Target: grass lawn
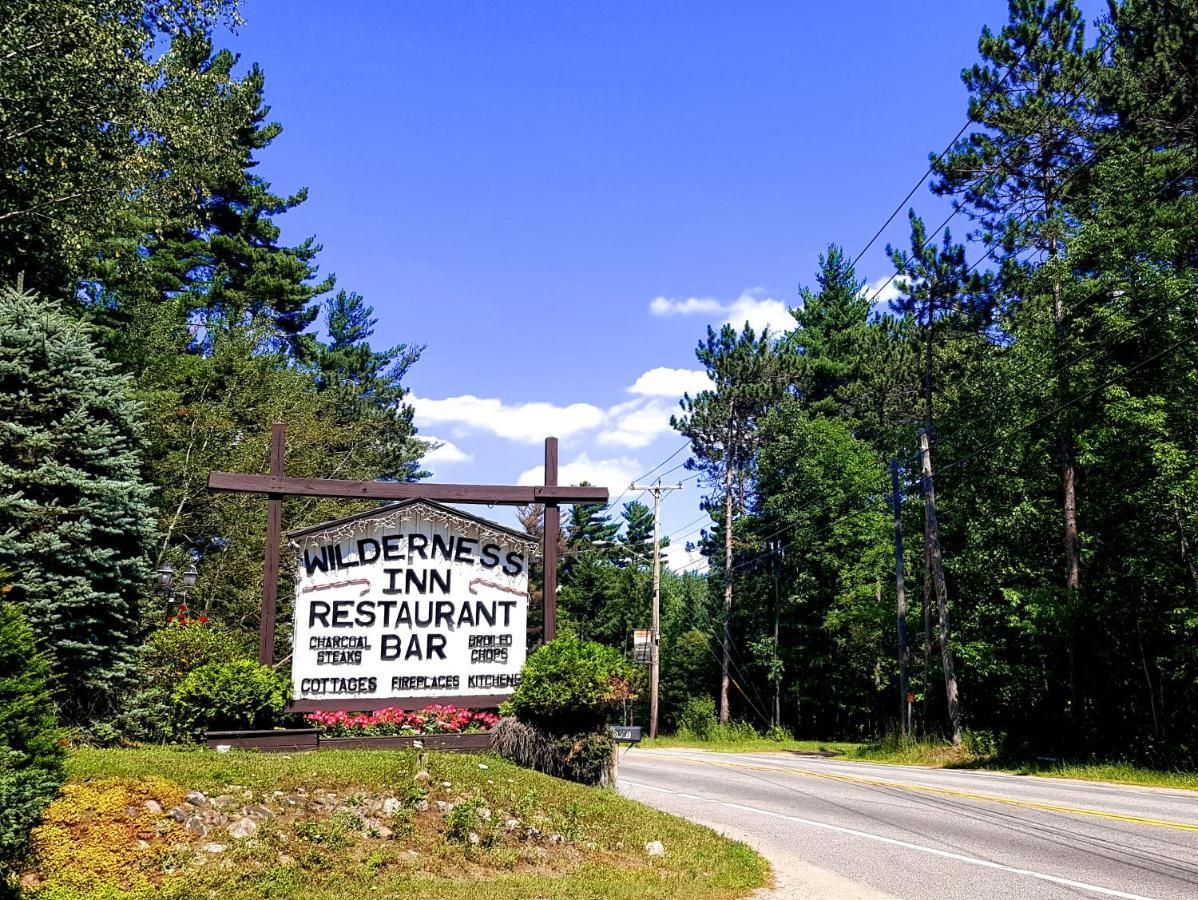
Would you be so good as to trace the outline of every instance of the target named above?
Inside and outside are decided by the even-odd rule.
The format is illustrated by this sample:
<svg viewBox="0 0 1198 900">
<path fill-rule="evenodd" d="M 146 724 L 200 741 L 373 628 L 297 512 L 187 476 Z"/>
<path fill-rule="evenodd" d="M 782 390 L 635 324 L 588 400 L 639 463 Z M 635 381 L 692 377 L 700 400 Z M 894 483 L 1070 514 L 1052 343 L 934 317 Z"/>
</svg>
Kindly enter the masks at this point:
<svg viewBox="0 0 1198 900">
<path fill-rule="evenodd" d="M 660 736 L 655 739 L 644 739 L 639 746 L 646 748 L 668 749 L 673 748 L 697 748 L 720 752 L 758 752 L 781 751 L 845 755 L 855 752 L 864 745 L 849 742 L 829 741 L 775 740 L 765 737 L 749 737 L 730 739 L 717 738 L 707 741 L 701 741 L 673 736 Z"/>
<path fill-rule="evenodd" d="M 425 900 L 448 898 L 740 898 L 768 881 L 768 864 L 748 848 L 692 823 L 649 809 L 608 790 L 583 787 L 524 770 L 498 758 L 428 752 L 421 771 L 416 751 L 331 751 L 292 755 L 159 749 L 77 751 L 70 755 L 67 786 L 34 834 L 32 865 L 23 877 L 26 897 L 38 900 L 133 898 L 354 898 L 418 896 Z M 661 840 L 667 854 L 650 858 L 644 845 Z"/>
<path fill-rule="evenodd" d="M 764 737 L 706 741 L 665 736 L 645 741 L 640 745 L 649 748 L 693 748 L 721 752 L 764 752 L 773 751 L 832 752 L 841 761 L 862 761 L 941 768 L 971 768 L 1052 777 L 1198 790 L 1198 772 L 1155 769 L 1119 762 L 1077 762 L 1042 760 L 1013 760 L 972 754 L 963 747 L 955 747 L 943 742 L 921 741 L 889 741 L 872 744 L 832 741 L 775 741 Z"/>
</svg>

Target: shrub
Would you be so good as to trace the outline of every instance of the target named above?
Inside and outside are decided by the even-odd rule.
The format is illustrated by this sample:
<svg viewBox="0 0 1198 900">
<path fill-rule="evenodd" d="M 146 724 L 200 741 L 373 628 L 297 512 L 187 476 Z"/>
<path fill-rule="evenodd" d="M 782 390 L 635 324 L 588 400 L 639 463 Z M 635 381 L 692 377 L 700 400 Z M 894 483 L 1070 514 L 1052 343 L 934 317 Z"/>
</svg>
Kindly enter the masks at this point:
<svg viewBox="0 0 1198 900">
<path fill-rule="evenodd" d="M 965 750 L 972 756 L 980 758 L 993 758 L 1001 755 L 1005 741 L 1005 735 L 986 730 L 978 730 L 964 729 L 962 736 L 962 743 Z"/>
<path fill-rule="evenodd" d="M 714 699 L 707 695 L 692 695 L 686 700 L 678 717 L 677 728 L 679 735 L 704 741 L 709 739 L 717 724 L 715 705 Z"/>
<path fill-rule="evenodd" d="M 119 736 L 139 741 L 168 742 L 189 738 L 175 711 L 173 696 L 180 684 L 191 672 L 205 665 L 252 659 L 253 646 L 247 637 L 196 617 L 185 622 L 177 619 L 151 632 L 138 651 L 136 684 L 140 687 L 122 700 L 115 724 Z"/>
<path fill-rule="evenodd" d="M 14 606 L 0 601 L 0 881 L 5 878 L 26 847 L 29 833 L 57 792 L 62 780 L 63 745 L 49 689 L 50 662 L 37 649 L 32 630 Z"/>
<path fill-rule="evenodd" d="M 149 687 L 164 688 L 172 692 L 189 673 L 202 666 L 214 663 L 224 663 L 253 658 L 253 648 L 246 636 L 209 622 L 201 622 L 197 619 L 188 623 L 172 622 L 151 632 L 139 650 L 138 669 L 141 683 Z"/>
<path fill-rule="evenodd" d="M 520 684 L 513 696 L 502 708 L 503 715 L 513 715 L 526 722 L 558 734 L 593 732 L 605 727 L 621 701 L 629 698 L 630 669 L 619 651 L 590 641 L 580 641 L 572 636 L 563 636 L 542 646 L 529 657 L 522 671 Z"/>
<path fill-rule="evenodd" d="M 184 678 L 175 690 L 172 698 L 177 722 L 182 730 L 197 737 L 201 731 L 212 729 L 271 728 L 283 713 L 290 691 L 288 676 L 251 660 L 236 660 L 231 662 L 208 663 L 197 668 Z"/>
<path fill-rule="evenodd" d="M 519 765 L 557 777 L 589 785 L 600 784 L 609 777 L 612 763 L 612 741 L 606 732 L 591 731 L 572 734 L 556 734 L 530 723 L 523 722 L 513 717 L 505 717 L 500 720 L 493 730 L 495 750 L 502 756 Z"/>
</svg>

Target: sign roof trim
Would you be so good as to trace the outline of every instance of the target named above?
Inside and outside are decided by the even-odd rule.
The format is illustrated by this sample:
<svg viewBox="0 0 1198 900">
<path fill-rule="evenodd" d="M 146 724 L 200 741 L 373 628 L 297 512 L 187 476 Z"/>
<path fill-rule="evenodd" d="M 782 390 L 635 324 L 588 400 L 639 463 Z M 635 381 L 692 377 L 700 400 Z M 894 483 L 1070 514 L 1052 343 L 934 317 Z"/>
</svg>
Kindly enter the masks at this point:
<svg viewBox="0 0 1198 900">
<path fill-rule="evenodd" d="M 288 539 L 296 539 L 308 537 L 361 521 L 383 517 L 407 508 L 423 506 L 452 518 L 502 534 L 524 544 L 535 545 L 539 543 L 536 537 L 509 527 L 438 502 L 426 499 L 414 498 L 383 505 L 371 510 L 287 532 Z"/>
</svg>

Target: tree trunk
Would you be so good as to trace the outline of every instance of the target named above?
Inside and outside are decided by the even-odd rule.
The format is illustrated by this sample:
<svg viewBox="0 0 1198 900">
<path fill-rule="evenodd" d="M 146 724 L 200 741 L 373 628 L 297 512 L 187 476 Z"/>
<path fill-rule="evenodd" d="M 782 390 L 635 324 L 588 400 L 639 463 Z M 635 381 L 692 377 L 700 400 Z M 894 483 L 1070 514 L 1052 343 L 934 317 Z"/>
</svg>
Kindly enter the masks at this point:
<svg viewBox="0 0 1198 900">
<path fill-rule="evenodd" d="M 730 456 L 726 462 L 725 485 L 725 522 L 724 605 L 722 629 L 722 663 L 719 716 L 720 724 L 726 724 L 729 720 L 729 695 L 731 648 L 730 623 L 733 593 L 733 574 L 732 570 L 733 550 L 732 532 L 733 522 L 733 470 Z"/>
<path fill-rule="evenodd" d="M 928 432 L 922 431 L 920 435 L 921 470 L 924 487 L 925 513 L 928 529 L 929 540 L 928 547 L 931 560 L 939 612 L 939 631 L 948 710 L 954 745 L 960 743 L 961 735 L 959 698 L 950 641 L 950 629 L 948 603 L 936 514 L 936 504 Z"/>
<path fill-rule="evenodd" d="M 1058 423 L 1058 444 L 1063 486 L 1065 560 L 1066 564 L 1066 588 L 1070 591 L 1077 591 L 1080 587 L 1080 544 L 1077 521 L 1076 472 L 1072 431 L 1065 411 L 1060 411 Z M 1067 337 L 1067 332 L 1059 278 L 1054 276 L 1052 288 L 1054 324 L 1057 351 L 1058 377 L 1058 405 L 1068 402 L 1070 390 L 1070 378 L 1069 367 L 1063 363 L 1061 350 Z M 1055 258 L 1057 254 L 1054 240 L 1051 255 Z"/>
</svg>

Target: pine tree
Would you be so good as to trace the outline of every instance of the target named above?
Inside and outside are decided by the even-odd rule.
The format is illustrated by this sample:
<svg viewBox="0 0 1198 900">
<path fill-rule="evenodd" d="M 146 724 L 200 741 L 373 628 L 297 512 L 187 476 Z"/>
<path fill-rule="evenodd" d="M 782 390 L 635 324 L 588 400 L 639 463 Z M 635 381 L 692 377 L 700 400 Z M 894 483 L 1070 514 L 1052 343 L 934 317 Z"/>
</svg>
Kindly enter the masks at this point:
<svg viewBox="0 0 1198 900">
<path fill-rule="evenodd" d="M 700 342 L 695 353 L 715 387 L 693 397 L 686 393 L 681 402 L 684 415 L 671 417 L 671 425 L 690 440 L 693 455 L 686 467 L 705 473 L 723 506 L 723 561 L 724 599 L 720 700 L 720 722 L 728 722 L 731 657 L 731 621 L 733 602 L 733 575 L 734 515 L 746 509 L 749 476 L 757 446 L 757 422 L 788 389 L 792 373 L 790 356 L 778 349 L 766 329 L 759 337 L 747 323 L 740 333 L 726 323 L 718 334 L 709 326 L 706 339 Z M 714 506 L 716 496 L 707 501 Z"/>
<path fill-rule="evenodd" d="M 414 409 L 403 401 L 408 392 L 401 382 L 411 367 L 420 357 L 424 347 L 402 345 L 375 351 L 368 342 L 377 323 L 371 308 L 358 293 L 340 291 L 326 303 L 326 327 L 328 342 L 317 347 L 316 378 L 318 389 L 331 396 L 338 422 L 345 425 L 365 424 L 370 448 L 359 448 L 359 453 L 372 453 L 377 457 L 375 478 L 412 480 L 427 475 L 419 469 L 419 460 L 426 446 L 415 438 L 416 429 L 412 422 Z"/>
<path fill-rule="evenodd" d="M 982 62 L 964 71 L 962 77 L 970 92 L 969 117 L 983 127 L 966 136 L 942 159 L 932 158 L 938 177 L 932 187 L 938 194 L 954 196 L 956 204 L 980 223 L 979 237 L 987 241 L 1002 239 L 1003 278 L 1009 294 L 1036 295 L 1038 283 L 1045 285 L 1053 331 L 1058 405 L 1071 399 L 1071 372 L 1063 350 L 1071 330 L 1064 299 L 1060 253 L 1076 223 L 1069 210 L 1084 182 L 1081 171 L 1093 159 L 1092 141 L 1097 128 L 1093 99 L 1099 54 L 1086 48 L 1084 19 L 1073 0 L 1009 0 L 1009 22 L 997 35 L 984 28 L 978 46 Z M 1077 463 L 1070 412 L 1058 414 L 1057 454 L 1062 483 L 1066 589 L 1074 593 L 1081 585 L 1081 552 L 1077 514 Z M 1031 250 L 1036 258 L 1028 263 L 1021 255 Z M 1042 266 L 1035 281 L 1029 277 Z"/>
<path fill-rule="evenodd" d="M 153 519 L 147 486 L 139 480 L 140 427 L 136 405 L 129 399 L 129 381 L 99 356 L 86 327 L 63 312 L 57 304 L 7 289 L 0 296 L 0 564 L 12 572 L 13 588 L 9 598 L 20 607 L 51 653 L 67 712 L 74 716 L 104 707 L 130 667 L 129 648 L 136 637 L 138 596 L 148 577 L 146 561 Z"/>
<path fill-rule="evenodd" d="M 843 396 L 846 388 L 857 380 L 860 374 L 866 330 L 871 312 L 869 298 L 851 263 L 840 247 L 831 244 L 826 253 L 819 257 L 818 290 L 800 289 L 801 305 L 791 311 L 799 326 L 788 335 L 789 346 L 799 355 L 799 386 L 814 411 L 836 415 L 841 403 L 852 403 L 855 398 Z"/>
</svg>

